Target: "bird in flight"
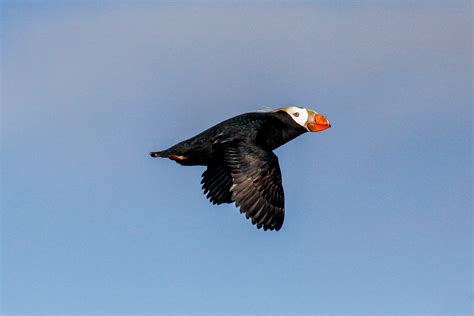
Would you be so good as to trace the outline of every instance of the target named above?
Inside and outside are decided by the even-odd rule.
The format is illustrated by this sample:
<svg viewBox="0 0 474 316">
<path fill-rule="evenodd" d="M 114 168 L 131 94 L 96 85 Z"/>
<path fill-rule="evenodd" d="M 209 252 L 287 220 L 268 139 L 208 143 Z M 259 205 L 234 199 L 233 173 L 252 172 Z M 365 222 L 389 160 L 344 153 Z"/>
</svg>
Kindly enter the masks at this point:
<svg viewBox="0 0 474 316">
<path fill-rule="evenodd" d="M 149 153 L 153 157 L 169 158 L 184 166 L 202 165 L 207 167 L 202 176 L 202 188 L 210 201 L 214 204 L 230 203 L 234 202 L 251 222 L 260 229 L 277 231 L 282 227 L 284 219 L 284 193 L 282 185 L 282 179 L 278 159 L 273 150 L 302 134 L 306 132 L 317 132 L 325 130 L 331 127 L 329 121 L 322 115 L 313 110 L 294 106 L 290 106 L 273 110 L 245 113 L 226 120 L 204 131 L 165 150 Z"/>
</svg>

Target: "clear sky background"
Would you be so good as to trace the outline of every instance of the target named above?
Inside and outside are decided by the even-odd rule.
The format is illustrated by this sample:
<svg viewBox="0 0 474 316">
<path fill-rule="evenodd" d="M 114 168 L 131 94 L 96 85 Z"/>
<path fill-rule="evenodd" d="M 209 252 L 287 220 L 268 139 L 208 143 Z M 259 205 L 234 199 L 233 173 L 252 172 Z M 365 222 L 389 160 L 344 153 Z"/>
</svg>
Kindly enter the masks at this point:
<svg viewBox="0 0 474 316">
<path fill-rule="evenodd" d="M 472 126 L 471 9 L 469 1 L 425 1 L 285 3 L 178 3 L 126 1 L 116 2 L 2 2 L 2 141 L 1 313 L 76 313 L 93 314 L 138 313 L 255 314 L 388 313 L 469 314 L 472 302 L 471 271 Z M 286 218 L 281 232 L 257 231 L 233 205 L 212 206 L 200 191 L 201 167 L 183 167 L 170 161 L 149 158 L 149 151 L 164 149 L 227 118 L 245 112 L 290 104 L 310 107 L 327 116 L 333 127 L 325 132 L 304 135 L 278 149 L 286 196 Z"/>
</svg>

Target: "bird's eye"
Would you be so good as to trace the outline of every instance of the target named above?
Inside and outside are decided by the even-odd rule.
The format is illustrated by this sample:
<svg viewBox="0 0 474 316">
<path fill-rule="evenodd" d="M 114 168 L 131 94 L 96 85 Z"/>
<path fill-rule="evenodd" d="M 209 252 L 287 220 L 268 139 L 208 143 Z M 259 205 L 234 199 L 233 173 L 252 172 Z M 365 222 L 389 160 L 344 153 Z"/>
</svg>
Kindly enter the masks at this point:
<svg viewBox="0 0 474 316">
<path fill-rule="evenodd" d="M 296 112 L 292 114 L 294 115 L 292 116 L 299 117 L 299 113 L 297 112 Z"/>
</svg>

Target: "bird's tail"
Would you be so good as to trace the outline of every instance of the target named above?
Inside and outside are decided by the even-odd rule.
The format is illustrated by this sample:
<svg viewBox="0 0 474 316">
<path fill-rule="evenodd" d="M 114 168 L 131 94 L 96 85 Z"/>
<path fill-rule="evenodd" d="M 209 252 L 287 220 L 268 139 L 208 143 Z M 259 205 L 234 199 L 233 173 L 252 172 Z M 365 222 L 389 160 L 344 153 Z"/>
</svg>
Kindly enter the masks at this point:
<svg viewBox="0 0 474 316">
<path fill-rule="evenodd" d="M 183 165 L 187 165 L 189 164 L 188 157 L 183 155 L 179 155 L 169 150 L 164 150 L 166 151 L 150 152 L 150 156 L 154 158 L 158 158 L 156 157 L 163 158 L 167 158 L 171 160 L 175 161 Z"/>
<path fill-rule="evenodd" d="M 162 151 L 159 151 L 155 152 L 150 152 L 150 156 L 155 158 L 157 157 L 161 157 L 166 158 L 168 155 L 162 152 Z"/>
</svg>

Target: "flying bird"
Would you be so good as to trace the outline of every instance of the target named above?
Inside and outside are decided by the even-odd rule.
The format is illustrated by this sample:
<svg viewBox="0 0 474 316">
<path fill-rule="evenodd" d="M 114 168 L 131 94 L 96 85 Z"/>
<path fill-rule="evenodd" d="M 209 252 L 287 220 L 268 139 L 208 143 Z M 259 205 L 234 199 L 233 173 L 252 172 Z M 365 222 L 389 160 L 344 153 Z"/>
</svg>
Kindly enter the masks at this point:
<svg viewBox="0 0 474 316">
<path fill-rule="evenodd" d="M 165 150 L 149 153 L 153 157 L 169 158 L 184 166 L 202 165 L 207 167 L 202 176 L 202 188 L 210 201 L 214 204 L 230 203 L 234 202 L 251 222 L 260 229 L 277 231 L 282 227 L 284 219 L 284 191 L 282 185 L 282 179 L 278 159 L 273 150 L 302 134 L 306 132 L 317 132 L 325 130 L 331 127 L 329 121 L 322 115 L 313 110 L 294 106 L 290 106 L 273 110 L 245 113 L 226 120 L 189 139 L 183 141 Z"/>
</svg>

